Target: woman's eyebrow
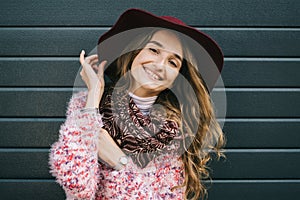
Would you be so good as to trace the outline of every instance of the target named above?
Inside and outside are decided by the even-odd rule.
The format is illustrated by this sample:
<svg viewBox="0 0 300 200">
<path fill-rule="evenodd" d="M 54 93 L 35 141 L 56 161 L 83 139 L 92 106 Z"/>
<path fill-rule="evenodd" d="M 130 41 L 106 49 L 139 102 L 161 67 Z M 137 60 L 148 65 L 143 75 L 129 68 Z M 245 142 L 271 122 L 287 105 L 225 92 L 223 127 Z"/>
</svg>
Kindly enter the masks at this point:
<svg viewBox="0 0 300 200">
<path fill-rule="evenodd" d="M 147 43 L 152 43 L 164 49 L 166 48 L 162 45 L 162 44 L 157 41 L 150 41 Z M 180 57 L 182 56 L 177 55 L 179 54 L 173 53 L 174 56 L 181 61 L 184 60 Z"/>
</svg>

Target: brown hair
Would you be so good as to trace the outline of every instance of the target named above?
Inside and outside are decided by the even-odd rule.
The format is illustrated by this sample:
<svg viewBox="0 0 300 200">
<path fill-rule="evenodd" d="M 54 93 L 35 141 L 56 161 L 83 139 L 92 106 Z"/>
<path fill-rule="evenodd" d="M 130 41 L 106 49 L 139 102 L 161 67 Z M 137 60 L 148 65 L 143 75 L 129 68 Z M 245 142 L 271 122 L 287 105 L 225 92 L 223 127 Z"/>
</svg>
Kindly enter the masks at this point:
<svg viewBox="0 0 300 200">
<path fill-rule="evenodd" d="M 178 76 L 173 85 L 172 89 L 175 93 L 183 96 L 187 101 L 183 103 L 179 102 L 171 95 L 169 90 L 163 91 L 158 97 L 157 102 L 163 104 L 170 111 L 167 116 L 178 122 L 182 133 L 186 136 L 182 143 L 184 151 L 181 157 L 184 164 L 185 176 L 183 184 L 172 188 L 172 190 L 181 187 L 185 187 L 185 199 L 197 199 L 200 197 L 204 199 L 207 194 L 207 190 L 203 182 L 203 179 L 208 179 L 209 177 L 208 163 L 212 157 L 208 150 L 214 150 L 218 158 L 223 155 L 222 148 L 225 142 L 222 130 L 216 119 L 210 96 L 205 83 L 199 72 L 197 70 L 197 65 L 192 54 L 179 35 L 175 33 L 181 41 L 184 55 L 184 60 L 180 72 L 183 76 Z M 154 29 L 153 31 L 146 34 L 142 34 L 136 37 L 135 41 L 132 41 L 124 51 L 124 54 L 117 59 L 115 63 L 117 66 L 119 77 L 124 77 L 125 83 L 124 81 L 123 87 L 129 87 L 131 76 L 128 72 L 134 59 L 156 32 L 162 29 Z M 181 82 L 182 77 L 187 80 L 191 87 L 187 89 Z M 192 91 L 196 96 L 196 98 L 190 95 Z"/>
</svg>

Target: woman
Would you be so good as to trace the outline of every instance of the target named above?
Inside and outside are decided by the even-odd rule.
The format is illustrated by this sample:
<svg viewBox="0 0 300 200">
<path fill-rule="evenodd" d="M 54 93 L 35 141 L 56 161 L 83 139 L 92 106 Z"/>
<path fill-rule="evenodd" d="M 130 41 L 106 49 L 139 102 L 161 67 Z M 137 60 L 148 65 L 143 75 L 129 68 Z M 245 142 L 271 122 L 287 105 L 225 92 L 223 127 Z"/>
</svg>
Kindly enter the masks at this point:
<svg viewBox="0 0 300 200">
<path fill-rule="evenodd" d="M 98 45 L 98 55 L 92 55 L 85 58 L 85 51 L 80 52 L 80 61 L 83 67 L 80 74 L 86 85 L 88 90 L 73 95 L 69 103 L 66 122 L 61 126 L 59 141 L 52 145 L 50 156 L 50 164 L 52 173 L 65 190 L 68 199 L 196 199 L 205 197 L 206 191 L 202 180 L 208 177 L 207 162 L 212 158 L 208 150 L 214 149 L 220 157 L 223 144 L 223 133 L 215 117 L 209 94 L 222 68 L 223 62 L 223 56 L 221 50 L 211 38 L 173 17 L 159 17 L 138 9 L 131 9 L 123 13 L 112 29 L 100 37 Z M 104 82 L 104 68 L 108 64 L 105 73 L 111 81 Z"/>
</svg>

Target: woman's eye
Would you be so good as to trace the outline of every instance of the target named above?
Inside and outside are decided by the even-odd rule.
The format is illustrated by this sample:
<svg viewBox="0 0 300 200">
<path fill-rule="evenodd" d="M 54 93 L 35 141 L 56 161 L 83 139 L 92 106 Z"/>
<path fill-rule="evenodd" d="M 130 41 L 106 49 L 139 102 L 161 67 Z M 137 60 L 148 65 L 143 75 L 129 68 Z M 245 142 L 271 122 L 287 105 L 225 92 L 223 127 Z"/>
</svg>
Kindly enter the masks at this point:
<svg viewBox="0 0 300 200">
<path fill-rule="evenodd" d="M 158 54 L 159 52 L 157 49 L 153 48 L 149 48 L 150 51 L 154 53 Z"/>
<path fill-rule="evenodd" d="M 169 61 L 170 64 L 176 68 L 177 68 L 177 64 L 173 61 Z"/>
</svg>

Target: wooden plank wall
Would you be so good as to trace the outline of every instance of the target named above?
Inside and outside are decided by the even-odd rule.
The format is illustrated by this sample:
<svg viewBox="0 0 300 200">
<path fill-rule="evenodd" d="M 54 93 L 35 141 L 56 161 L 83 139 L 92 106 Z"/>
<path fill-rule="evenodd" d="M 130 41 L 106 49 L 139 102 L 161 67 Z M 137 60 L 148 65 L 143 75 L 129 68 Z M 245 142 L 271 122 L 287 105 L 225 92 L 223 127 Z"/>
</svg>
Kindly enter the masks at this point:
<svg viewBox="0 0 300 200">
<path fill-rule="evenodd" d="M 97 0 L 81 1 L 77 0 L 65 1 L 10 0 L 1 2 L 0 11 L 0 134 L 0 199 L 9 200 L 27 199 L 34 200 L 65 199 L 64 193 L 48 172 L 48 152 L 50 144 L 57 140 L 59 127 L 65 118 L 66 104 L 72 93 L 72 88 L 79 65 L 77 57 L 81 49 L 92 50 L 95 46 L 99 35 L 109 29 L 123 11 L 131 7 L 146 9 L 159 15 L 176 15 L 188 24 L 200 29 L 209 34 L 220 44 L 225 54 L 225 67 L 222 75 L 227 91 L 228 110 L 224 130 L 228 140 L 226 150 L 227 159 L 217 163 L 211 163 L 213 182 L 209 191 L 209 199 L 253 200 L 266 199 L 278 200 L 285 199 L 297 199 L 300 193 L 300 65 L 300 0 L 220 0 L 204 1 L 194 0 L 186 1 L 174 0 L 154 1 L 140 0 L 123 1 Z"/>
</svg>

